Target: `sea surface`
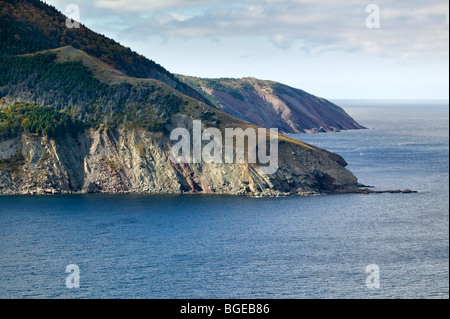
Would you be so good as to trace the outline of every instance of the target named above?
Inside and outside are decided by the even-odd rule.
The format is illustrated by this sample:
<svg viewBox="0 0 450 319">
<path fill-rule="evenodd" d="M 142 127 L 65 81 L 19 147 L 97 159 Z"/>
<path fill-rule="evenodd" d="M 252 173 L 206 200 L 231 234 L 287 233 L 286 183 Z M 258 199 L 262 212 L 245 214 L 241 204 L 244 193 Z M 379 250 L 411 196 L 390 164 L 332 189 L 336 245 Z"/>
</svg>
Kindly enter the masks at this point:
<svg viewBox="0 0 450 319">
<path fill-rule="evenodd" d="M 294 135 L 298 139 L 342 154 L 361 183 L 381 189 L 415 189 L 418 194 L 340 195 L 276 198 L 252 198 L 193 195 L 178 196 L 94 195 L 52 196 L 48 197 L 18 196 L 0 197 L 0 298 L 256 298 L 283 299 L 326 298 L 449 298 L 449 101 L 337 101 L 347 112 L 368 129 L 330 134 Z M 79 270 L 79 288 L 66 288 L 66 266 L 76 264 Z M 371 289 L 366 285 L 368 264 L 379 268 L 379 288 Z"/>
</svg>

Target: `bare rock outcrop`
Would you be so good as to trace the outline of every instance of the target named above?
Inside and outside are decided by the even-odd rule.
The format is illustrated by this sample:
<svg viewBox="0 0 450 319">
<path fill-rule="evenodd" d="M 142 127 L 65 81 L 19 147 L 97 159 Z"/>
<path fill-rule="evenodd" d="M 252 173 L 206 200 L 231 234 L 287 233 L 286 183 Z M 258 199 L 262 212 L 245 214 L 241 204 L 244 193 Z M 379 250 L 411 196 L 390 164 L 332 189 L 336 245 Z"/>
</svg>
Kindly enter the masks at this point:
<svg viewBox="0 0 450 319">
<path fill-rule="evenodd" d="M 186 164 L 174 162 L 170 154 L 171 140 L 163 133 L 121 128 L 116 130 L 88 130 L 75 137 L 69 135 L 53 140 L 44 136 L 32 135 L 23 133 L 19 139 L 0 141 L 0 194 L 118 193 L 172 194 L 193 193 L 259 196 L 305 195 L 323 193 L 351 192 L 357 190 L 357 180 L 353 174 L 345 168 L 346 164 L 341 157 L 333 153 L 287 139 L 280 140 L 279 151 L 279 168 L 275 174 L 269 175 L 262 174 L 258 165 L 246 163 L 238 164 Z"/>
</svg>

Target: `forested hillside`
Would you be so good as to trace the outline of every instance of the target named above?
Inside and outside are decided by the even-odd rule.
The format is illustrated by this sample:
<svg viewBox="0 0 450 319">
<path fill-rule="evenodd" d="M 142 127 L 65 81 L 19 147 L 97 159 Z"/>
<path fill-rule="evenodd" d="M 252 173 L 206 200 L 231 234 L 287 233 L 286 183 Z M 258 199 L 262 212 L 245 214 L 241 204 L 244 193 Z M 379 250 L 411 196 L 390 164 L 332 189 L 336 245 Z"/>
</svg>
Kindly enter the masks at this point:
<svg viewBox="0 0 450 319">
<path fill-rule="evenodd" d="M 154 80 L 138 80 L 132 83 L 128 82 L 112 85 L 105 84 L 94 77 L 93 72 L 79 61 L 57 62 L 57 55 L 54 51 L 18 56 L 0 55 L 0 97 L 5 105 L 10 105 L 17 101 L 29 102 L 52 107 L 69 113 L 81 121 L 93 127 L 106 126 L 116 126 L 120 124 L 126 124 L 151 130 L 159 129 L 168 119 L 171 113 L 178 111 L 183 102 L 182 98 L 162 83 Z"/>
<path fill-rule="evenodd" d="M 38 134 L 43 134 L 53 138 L 66 134 L 74 134 L 81 130 L 84 125 L 66 112 L 58 111 L 49 107 L 44 107 L 33 104 L 20 102 L 17 102 L 12 105 L 0 111 L 0 140 L 14 137 L 23 132 Z"/>
<path fill-rule="evenodd" d="M 113 40 L 94 32 L 81 24 L 79 28 L 66 28 L 66 17 L 53 7 L 46 4 L 39 0 L 0 0 L 0 52 L 4 54 L 15 55 L 35 52 L 57 48 L 70 45 L 100 59 L 130 77 L 158 79 L 179 91 L 189 96 L 210 104 L 204 97 L 186 84 L 181 82 L 163 67 Z"/>
</svg>

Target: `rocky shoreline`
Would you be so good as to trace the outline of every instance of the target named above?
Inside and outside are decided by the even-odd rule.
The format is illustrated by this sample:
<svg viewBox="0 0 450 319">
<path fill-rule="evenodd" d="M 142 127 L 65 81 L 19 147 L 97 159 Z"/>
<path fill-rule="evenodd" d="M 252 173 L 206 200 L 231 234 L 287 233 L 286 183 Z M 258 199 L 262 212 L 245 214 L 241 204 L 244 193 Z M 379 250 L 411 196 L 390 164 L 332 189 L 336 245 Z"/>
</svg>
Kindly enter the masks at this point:
<svg viewBox="0 0 450 319">
<path fill-rule="evenodd" d="M 385 190 L 379 191 L 373 190 L 366 188 L 362 189 L 360 189 L 354 193 L 361 194 L 407 194 L 418 193 L 417 191 L 409 190 L 410 189 L 404 190 Z"/>
<path fill-rule="evenodd" d="M 100 193 L 109 194 L 212 194 L 242 196 L 261 196 L 265 197 L 335 193 L 345 193 L 357 190 L 357 178 L 346 168 L 347 164 L 343 158 L 338 155 L 280 135 L 279 156 L 279 168 L 274 175 L 266 175 L 261 172 L 259 164 L 244 163 L 240 164 L 191 164 L 173 163 L 170 154 L 170 140 L 163 132 L 150 132 L 143 130 L 117 129 L 119 130 L 90 130 L 74 136 L 67 135 L 54 140 L 44 136 L 25 134 L 12 139 L 0 142 L 0 195 L 46 195 Z M 175 128 L 184 125 L 185 118 L 176 115 L 171 122 Z"/>
<path fill-rule="evenodd" d="M 257 164 L 182 164 L 172 162 L 169 154 L 170 142 L 164 134 L 135 130 L 97 131 L 89 130 L 75 137 L 69 136 L 55 140 L 42 136 L 26 134 L 6 141 L 0 141 L 0 195 L 23 195 L 106 194 L 211 194 L 256 197 L 308 196 L 326 194 L 380 194 L 384 193 L 399 194 L 417 193 L 411 190 L 375 190 L 370 186 L 359 184 L 356 177 L 346 168 L 347 164 L 343 158 L 336 154 L 290 139 L 280 140 L 280 167 L 274 175 L 262 175 Z M 174 125 L 181 124 L 174 118 Z"/>
<path fill-rule="evenodd" d="M 0 196 L 28 196 L 26 195 L 36 196 L 71 195 L 100 194 L 111 195 L 163 195 L 205 195 L 205 193 L 198 193 L 176 192 L 171 193 L 159 192 L 136 192 L 126 191 L 106 192 L 83 190 L 85 191 L 73 191 L 53 189 L 41 189 L 39 188 L 35 190 L 29 190 L 17 193 L 0 193 Z M 416 194 L 420 192 L 408 189 L 404 190 L 372 190 L 367 188 L 351 191 L 335 193 L 338 195 L 341 194 L 360 194 L 364 195 L 377 194 Z M 218 194 L 216 195 L 229 196 L 240 196 L 257 198 L 266 197 L 282 197 L 305 196 L 330 195 L 325 193 L 305 193 L 301 194 L 281 193 L 275 195 L 273 194 L 261 194 L 257 195 L 245 194 L 241 192 L 237 192 L 236 194 Z M 209 195 L 214 195 L 211 192 Z"/>
</svg>

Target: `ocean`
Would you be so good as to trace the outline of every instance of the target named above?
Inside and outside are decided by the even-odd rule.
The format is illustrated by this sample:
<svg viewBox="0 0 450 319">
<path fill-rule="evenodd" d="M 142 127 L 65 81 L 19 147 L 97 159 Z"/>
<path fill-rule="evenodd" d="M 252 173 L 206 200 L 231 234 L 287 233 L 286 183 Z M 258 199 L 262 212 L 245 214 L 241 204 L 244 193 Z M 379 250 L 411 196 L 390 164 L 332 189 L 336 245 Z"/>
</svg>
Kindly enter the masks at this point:
<svg viewBox="0 0 450 319">
<path fill-rule="evenodd" d="M 248 298 L 252 299 L 449 298 L 449 101 L 336 101 L 356 120 L 369 129 L 328 134 L 301 134 L 293 137 L 338 153 L 344 157 L 361 183 L 380 189 L 411 189 L 419 192 L 414 194 L 354 194 L 275 198 L 250 198 L 226 196 L 188 195 L 175 196 L 111 195 L 0 196 L 0 298 L 72 298 L 225 299 Z M 68 265 L 76 265 L 76 273 L 65 272 Z M 374 273 L 367 272 L 370 265 L 379 271 Z M 77 273 L 79 281 L 71 280 Z M 79 287 L 69 288 L 77 282 Z"/>
</svg>

